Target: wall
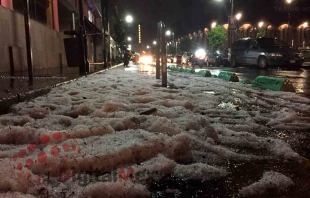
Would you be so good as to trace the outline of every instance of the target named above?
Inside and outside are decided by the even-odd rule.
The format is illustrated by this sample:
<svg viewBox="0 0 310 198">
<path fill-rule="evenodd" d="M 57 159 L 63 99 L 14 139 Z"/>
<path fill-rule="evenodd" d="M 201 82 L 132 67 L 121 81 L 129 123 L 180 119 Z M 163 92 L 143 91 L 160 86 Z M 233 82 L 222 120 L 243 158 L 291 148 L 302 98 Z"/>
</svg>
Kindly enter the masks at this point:
<svg viewBox="0 0 310 198">
<path fill-rule="evenodd" d="M 65 37 L 63 34 L 53 30 L 35 21 L 31 20 L 30 23 L 30 29 L 32 49 L 34 70 L 39 72 L 41 74 L 47 74 L 54 70 L 60 70 L 60 64 L 62 61 L 63 68 L 69 70 L 74 70 L 76 69 L 67 68 L 67 64 L 64 47 L 63 40 Z M 13 46 L 14 63 L 15 67 L 15 71 L 27 71 L 26 45 L 25 38 L 24 19 L 22 15 L 8 9 L 4 8 L 0 6 L 0 60 L 0 72 L 10 72 L 10 66 L 8 48 L 9 46 Z M 62 58 L 60 59 L 60 53 Z"/>
</svg>

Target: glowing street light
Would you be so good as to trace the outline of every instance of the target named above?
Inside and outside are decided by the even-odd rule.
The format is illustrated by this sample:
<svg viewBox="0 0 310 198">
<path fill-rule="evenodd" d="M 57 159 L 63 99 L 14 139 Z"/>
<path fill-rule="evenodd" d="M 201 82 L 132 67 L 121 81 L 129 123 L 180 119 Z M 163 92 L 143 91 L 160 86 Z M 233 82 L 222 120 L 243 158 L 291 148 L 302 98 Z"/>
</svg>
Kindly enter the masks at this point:
<svg viewBox="0 0 310 198">
<path fill-rule="evenodd" d="M 150 46 L 148 44 L 147 49 L 150 49 Z"/>
<path fill-rule="evenodd" d="M 241 13 L 237 13 L 239 14 L 236 14 L 236 18 L 238 21 L 242 18 L 242 14 Z"/>
<path fill-rule="evenodd" d="M 132 41 L 132 38 L 130 37 L 127 38 L 128 41 Z"/>
<path fill-rule="evenodd" d="M 304 22 L 303 25 L 304 28 L 310 27 L 309 26 L 308 22 Z"/>
<path fill-rule="evenodd" d="M 262 28 L 264 24 L 264 22 L 259 22 L 258 26 L 260 27 L 258 28 Z"/>
<path fill-rule="evenodd" d="M 216 27 L 217 23 L 215 22 L 214 21 L 211 25 L 211 27 L 212 29 Z"/>
<path fill-rule="evenodd" d="M 125 19 L 127 23 L 132 23 L 133 21 L 133 17 L 131 15 L 127 15 Z"/>
<path fill-rule="evenodd" d="M 171 35 L 171 31 L 169 29 L 167 32 L 166 30 L 166 35 L 169 36 Z"/>
<path fill-rule="evenodd" d="M 155 41 L 153 41 L 153 44 L 156 45 L 158 43 Z"/>
</svg>

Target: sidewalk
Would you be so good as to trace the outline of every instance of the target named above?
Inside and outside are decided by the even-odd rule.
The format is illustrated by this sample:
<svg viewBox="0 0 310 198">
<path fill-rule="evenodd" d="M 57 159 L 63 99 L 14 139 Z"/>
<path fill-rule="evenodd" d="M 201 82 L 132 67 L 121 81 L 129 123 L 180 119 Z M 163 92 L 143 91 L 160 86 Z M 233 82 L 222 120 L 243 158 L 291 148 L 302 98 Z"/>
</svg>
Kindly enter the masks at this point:
<svg viewBox="0 0 310 198">
<path fill-rule="evenodd" d="M 47 95 L 25 102 L 14 105 L 11 114 L 0 115 L 0 174 L 4 182 L 0 185 L 0 189 L 13 189 L 21 194 L 26 193 L 34 196 L 47 195 L 54 197 L 121 197 L 237 197 L 242 196 L 267 197 L 309 197 L 310 153 L 310 100 L 292 93 L 277 92 L 255 89 L 246 84 L 229 82 L 216 78 L 207 78 L 187 73 L 173 72 L 169 71 L 168 80 L 169 88 L 161 87 L 161 80 L 155 80 L 154 67 L 132 66 L 128 68 L 120 67 L 87 77 L 53 88 Z M 5 195 L 13 197 L 14 193 L 9 191 Z"/>
<path fill-rule="evenodd" d="M 49 74 L 43 74 L 39 71 L 34 73 L 34 81 L 31 85 L 28 80 L 27 73 L 23 72 L 15 74 L 15 76 L 11 76 L 6 73 L 0 73 L 0 114 L 7 113 L 9 107 L 13 104 L 31 99 L 47 93 L 52 89 L 50 88 L 75 80 L 81 76 L 77 73 L 69 73 L 57 71 L 54 71 Z M 97 71 L 92 68 L 92 73 L 88 74 L 90 75 L 95 74 L 99 72 L 105 71 L 105 69 Z M 121 65 L 120 63 L 116 65 Z M 112 69 L 115 65 L 111 67 Z"/>
</svg>

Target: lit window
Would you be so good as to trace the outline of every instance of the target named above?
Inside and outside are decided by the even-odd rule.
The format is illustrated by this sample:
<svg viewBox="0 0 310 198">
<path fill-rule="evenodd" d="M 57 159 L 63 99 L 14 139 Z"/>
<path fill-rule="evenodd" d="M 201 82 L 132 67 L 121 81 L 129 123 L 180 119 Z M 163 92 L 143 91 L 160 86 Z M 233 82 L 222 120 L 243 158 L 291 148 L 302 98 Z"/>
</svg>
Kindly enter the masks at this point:
<svg viewBox="0 0 310 198">
<path fill-rule="evenodd" d="M 93 17 L 91 16 L 93 16 L 91 12 L 92 11 L 88 11 L 88 20 L 91 22 L 93 22 Z"/>
</svg>

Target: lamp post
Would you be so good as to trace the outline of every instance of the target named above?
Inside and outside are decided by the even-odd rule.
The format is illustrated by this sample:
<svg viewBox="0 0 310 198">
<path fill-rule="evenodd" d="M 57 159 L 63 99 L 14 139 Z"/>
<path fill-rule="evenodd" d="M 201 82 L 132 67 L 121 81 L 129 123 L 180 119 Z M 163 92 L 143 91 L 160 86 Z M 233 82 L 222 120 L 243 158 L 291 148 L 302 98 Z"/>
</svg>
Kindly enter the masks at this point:
<svg viewBox="0 0 310 198">
<path fill-rule="evenodd" d="M 289 15 L 291 15 L 290 10 L 291 4 L 293 0 L 286 0 L 286 1 L 288 4 L 288 34 L 287 35 L 288 39 L 287 37 L 288 41 L 288 45 L 290 43 L 291 37 L 290 39 L 291 35 L 290 20 L 291 16 Z"/>
<path fill-rule="evenodd" d="M 243 14 L 239 13 L 237 15 L 236 13 L 236 18 L 238 23 L 237 24 L 237 38 L 239 39 L 240 38 L 239 29 L 239 22 L 242 17 L 242 15 Z"/>
<path fill-rule="evenodd" d="M 230 0 L 231 6 L 231 18 L 234 14 L 233 15 L 234 12 L 234 0 Z M 217 0 L 215 1 L 221 2 L 224 0 Z"/>
<path fill-rule="evenodd" d="M 128 41 L 132 41 L 132 38 L 130 37 L 127 38 Z"/>
<path fill-rule="evenodd" d="M 176 48 L 176 43 L 174 41 L 174 32 L 172 32 L 169 30 L 167 30 L 166 33 L 167 36 L 170 36 L 172 33 L 172 39 L 174 43 L 174 47 Z M 177 48 L 176 50 L 176 55 L 177 53 Z"/>
</svg>

